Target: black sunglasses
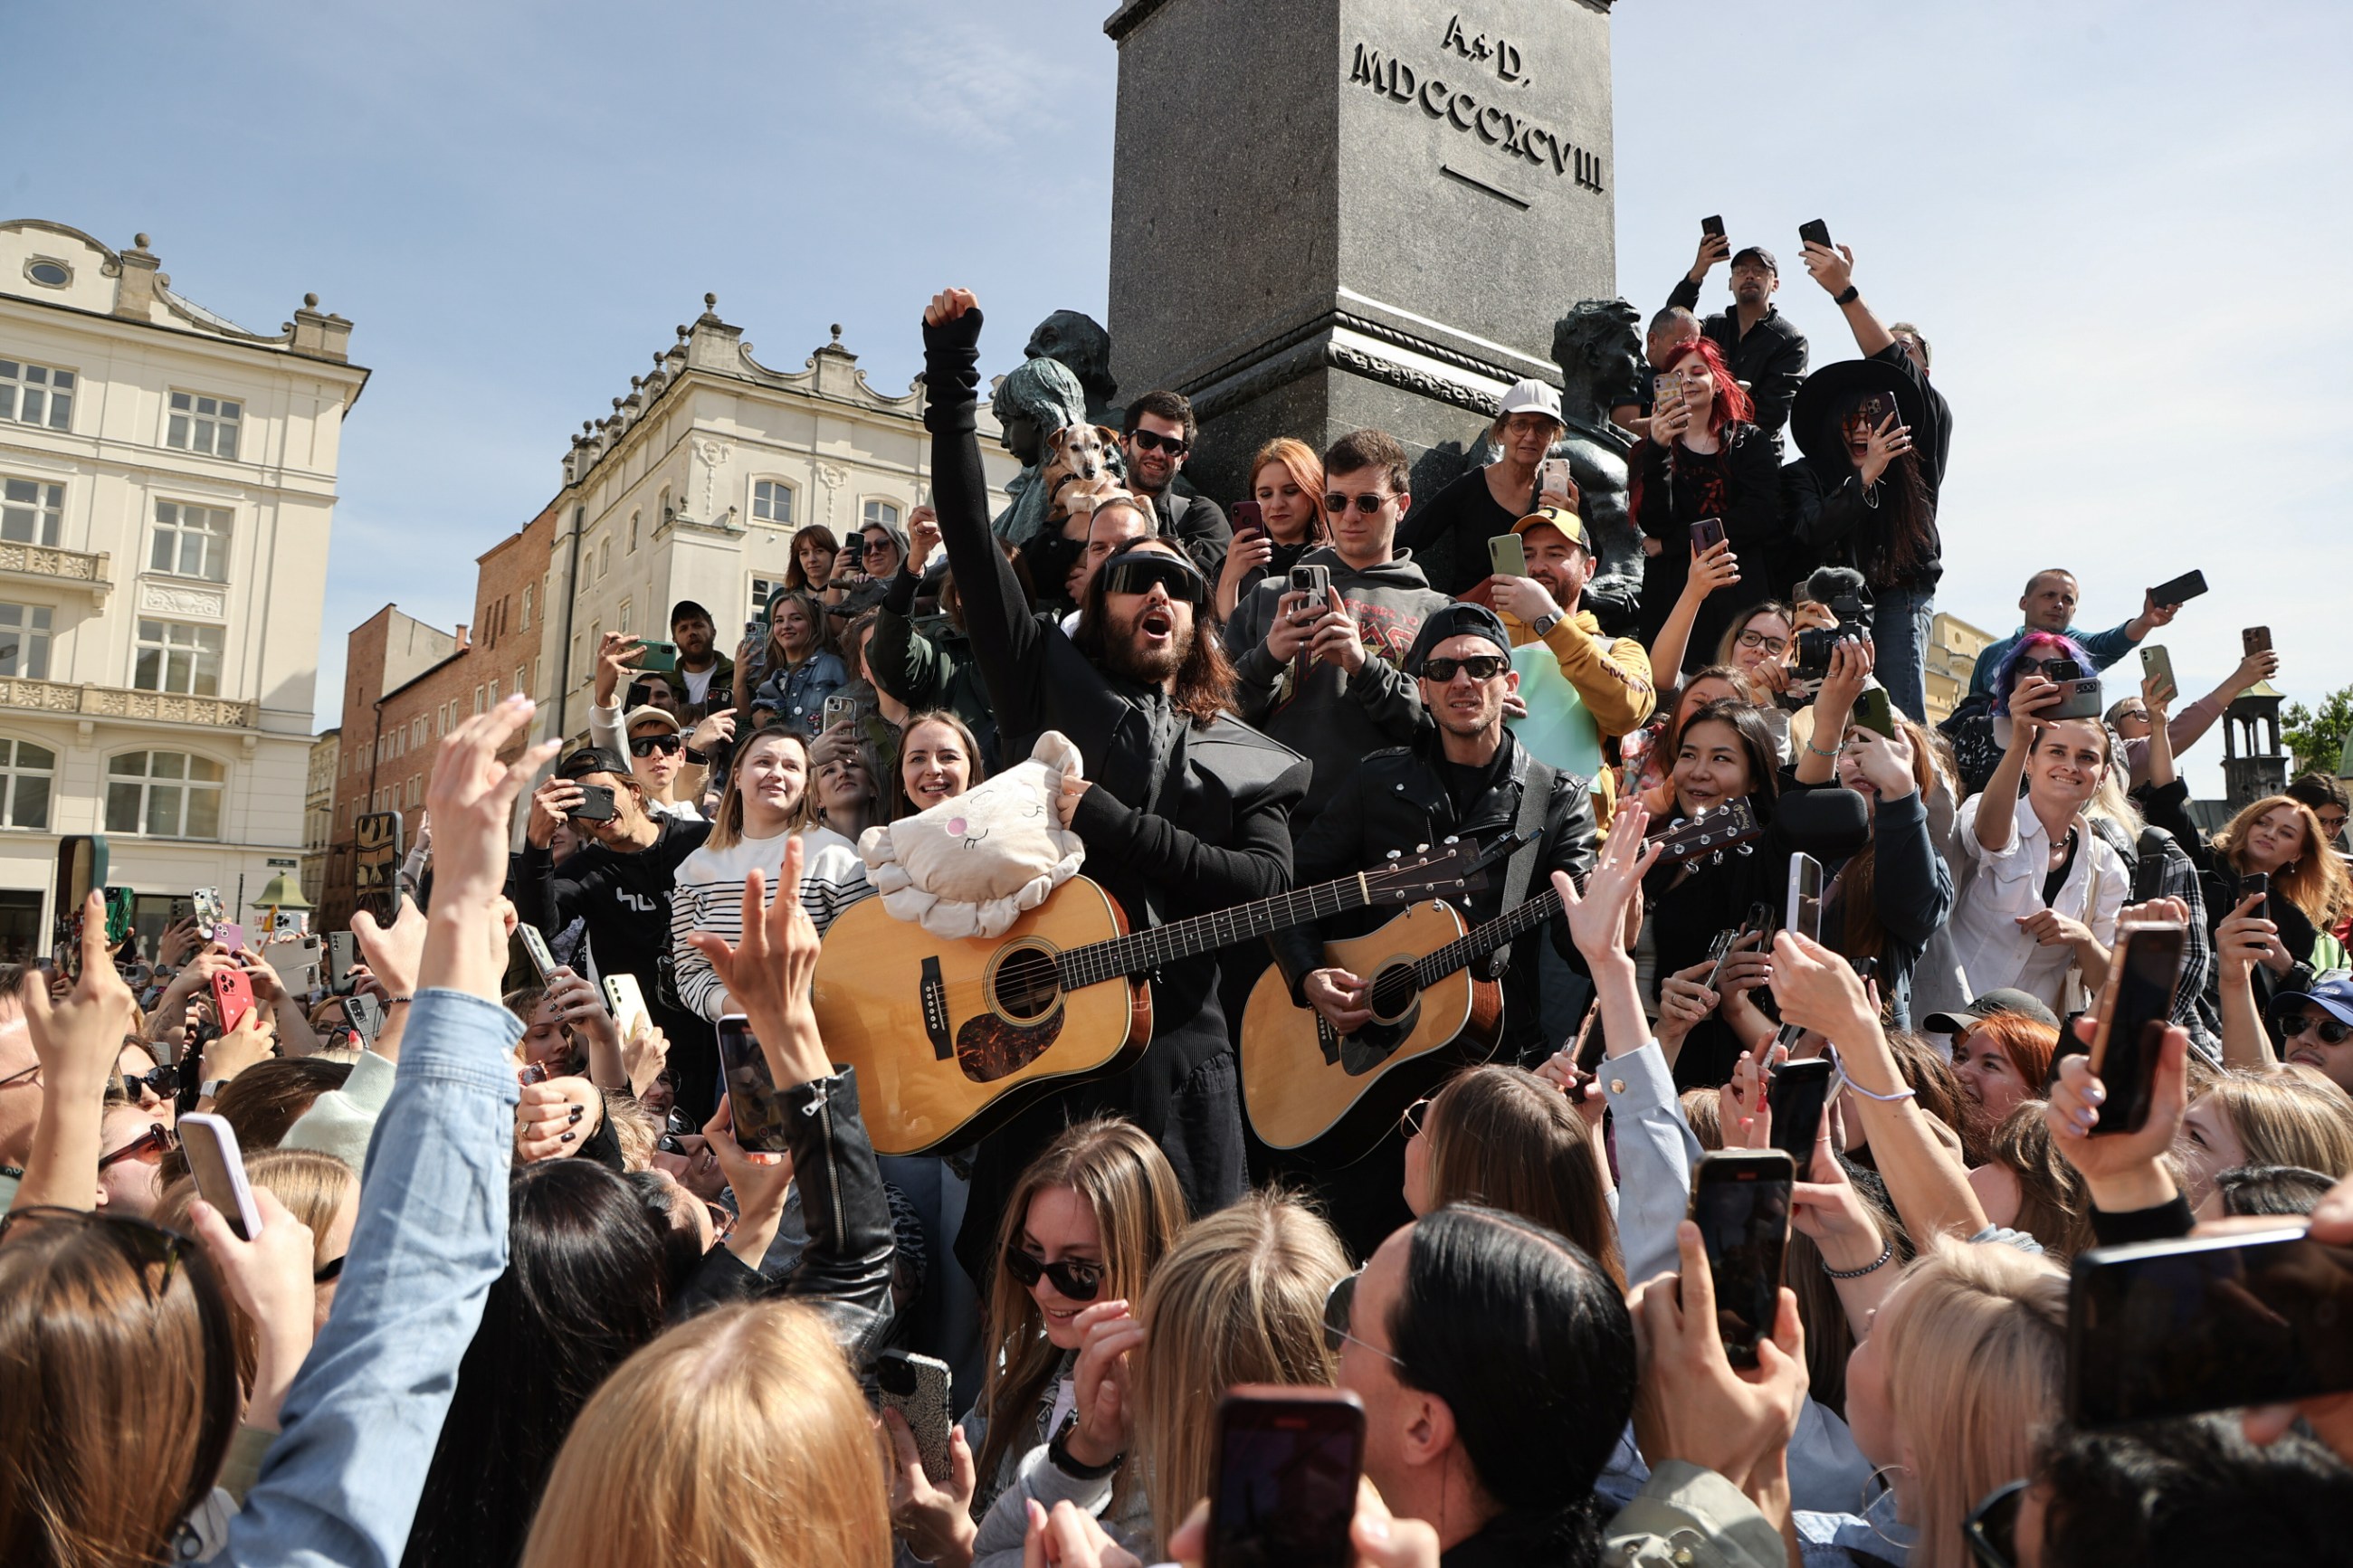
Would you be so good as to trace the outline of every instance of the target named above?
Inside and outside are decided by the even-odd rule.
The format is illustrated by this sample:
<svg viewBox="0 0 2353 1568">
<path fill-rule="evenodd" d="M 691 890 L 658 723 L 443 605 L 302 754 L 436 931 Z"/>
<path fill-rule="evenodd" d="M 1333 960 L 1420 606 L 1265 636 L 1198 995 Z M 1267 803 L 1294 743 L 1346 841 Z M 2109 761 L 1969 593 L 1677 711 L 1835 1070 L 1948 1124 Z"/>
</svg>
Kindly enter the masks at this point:
<svg viewBox="0 0 2353 1568">
<path fill-rule="evenodd" d="M 154 1067 L 144 1073 L 123 1073 L 121 1078 L 125 1097 L 134 1101 L 140 1098 L 142 1087 L 161 1098 L 169 1098 L 176 1093 L 180 1086 L 179 1070 L 177 1065 L 167 1064 Z"/>
<path fill-rule="evenodd" d="M 658 752 L 664 754 L 676 754 L 683 750 L 684 742 L 682 737 L 673 734 L 634 737 L 628 741 L 628 750 L 633 757 L 643 758 Z"/>
<path fill-rule="evenodd" d="M 322 1284 L 337 1279 L 343 1268 L 347 1255 L 336 1257 L 314 1270 L 314 1283 Z"/>
<path fill-rule="evenodd" d="M 2309 1013 L 2295 1016 L 2281 1015 L 2276 1020 L 2285 1039 L 2294 1039 L 2308 1032 L 2316 1034 L 2322 1043 L 2330 1046 L 2339 1045 L 2353 1036 L 2353 1026 L 2328 1016 Z"/>
<path fill-rule="evenodd" d="M 1963 1529 L 1972 1557 L 1980 1568 L 2012 1568 L 2016 1562 L 2016 1524 L 2022 1499 L 2031 1482 L 2021 1479 L 2005 1484 L 1986 1496 L 1965 1519 Z"/>
<path fill-rule="evenodd" d="M 1166 450 L 1173 457 L 1181 457 L 1189 450 L 1188 443 L 1181 437 L 1164 436 L 1152 431 L 1139 428 L 1129 435 L 1128 438 L 1142 451 Z"/>
<path fill-rule="evenodd" d="M 101 1157 L 98 1163 L 98 1169 L 103 1171 L 117 1163 L 152 1152 L 159 1155 L 168 1152 L 178 1146 L 178 1139 L 174 1130 L 160 1123 L 151 1123 L 147 1131 L 121 1148 Z"/>
<path fill-rule="evenodd" d="M 1438 657 L 1427 658 L 1422 667 L 1420 678 L 1442 684 L 1451 682 L 1458 671 L 1469 672 L 1473 680 L 1483 681 L 1503 674 L 1509 667 L 1509 660 L 1501 655 L 1483 655 L 1459 658 Z"/>
<path fill-rule="evenodd" d="M 1327 492 L 1323 499 L 1324 509 L 1328 513 L 1345 513 L 1352 502 L 1359 512 L 1368 515 L 1378 512 L 1389 500 L 1396 499 L 1393 495 L 1366 493 L 1352 498 L 1338 492 Z"/>
<path fill-rule="evenodd" d="M 1207 583 L 1190 563 L 1165 553 L 1150 552 L 1114 556 L 1104 567 L 1104 591 L 1109 594 L 1143 595 L 1157 584 L 1173 599 L 1198 605 L 1207 601 Z"/>
<path fill-rule="evenodd" d="M 1399 1358 L 1369 1343 L 1352 1333 L 1353 1299 L 1362 1270 L 1344 1276 L 1336 1280 L 1326 1296 L 1323 1314 L 1324 1337 L 1327 1351 L 1337 1355 L 1345 1343 L 1351 1342 L 1399 1366 L 1404 1365 Z"/>
<path fill-rule="evenodd" d="M 1005 1267 L 1013 1279 L 1024 1289 L 1034 1288 L 1041 1278 L 1050 1279 L 1059 1292 L 1070 1300 L 1092 1301 L 1100 1292 L 1104 1268 L 1101 1264 L 1077 1259 L 1044 1260 L 1016 1246 L 1009 1247 L 1005 1255 Z"/>
<path fill-rule="evenodd" d="M 886 536 L 864 542 L 862 553 L 866 556 L 894 551 L 897 547 L 894 542 Z"/>
</svg>

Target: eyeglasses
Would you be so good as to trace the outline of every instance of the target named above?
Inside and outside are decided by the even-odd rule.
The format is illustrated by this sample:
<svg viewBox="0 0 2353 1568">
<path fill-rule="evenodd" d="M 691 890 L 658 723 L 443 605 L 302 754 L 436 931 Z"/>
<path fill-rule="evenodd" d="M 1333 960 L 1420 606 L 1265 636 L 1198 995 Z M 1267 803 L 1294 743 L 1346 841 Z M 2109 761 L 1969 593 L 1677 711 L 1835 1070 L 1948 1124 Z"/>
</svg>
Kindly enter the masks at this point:
<svg viewBox="0 0 2353 1568">
<path fill-rule="evenodd" d="M 1102 1264 L 1073 1258 L 1049 1261 L 1032 1255 L 1017 1245 L 1008 1247 L 1004 1260 L 1007 1270 L 1023 1289 L 1033 1289 L 1041 1278 L 1050 1279 L 1058 1291 L 1068 1300 L 1093 1301 L 1101 1290 L 1104 1268 Z"/>
<path fill-rule="evenodd" d="M 2021 658 L 2015 668 L 2018 675 L 2033 674 L 2049 675 L 2053 668 L 2063 665 L 2072 669 L 2080 668 L 2076 661 L 2063 656 L 2055 656 L 2046 658 Z"/>
<path fill-rule="evenodd" d="M 1400 1358 L 1351 1333 L 1353 1298 L 1361 1275 L 1360 1271 L 1345 1276 L 1335 1282 L 1325 1300 L 1323 1315 L 1324 1341 L 1327 1350 L 1337 1355 L 1345 1342 L 1351 1342 L 1401 1367 L 1403 1363 Z"/>
<path fill-rule="evenodd" d="M 2281 1016 L 2277 1020 L 2285 1039 L 2295 1039 L 2308 1033 L 2316 1034 L 2323 1044 L 2336 1046 L 2353 1037 L 2353 1026 L 2321 1014 L 2306 1012 L 2295 1016 Z"/>
<path fill-rule="evenodd" d="M 886 536 L 867 540 L 863 546 L 863 555 L 870 557 L 896 550 L 895 542 Z"/>
<path fill-rule="evenodd" d="M 1153 551 L 1113 557 L 1104 567 L 1104 591 L 1109 594 L 1143 595 L 1157 584 L 1172 599 L 1198 605 L 1207 601 L 1207 583 L 1189 562 Z"/>
<path fill-rule="evenodd" d="M 1328 513 L 1338 514 L 1345 513 L 1352 503 L 1360 513 L 1370 515 L 1377 512 L 1397 497 L 1390 494 L 1365 493 L 1353 498 L 1338 492 L 1327 492 L 1323 499 L 1324 509 Z"/>
<path fill-rule="evenodd" d="M 1184 456 L 1189 449 L 1188 443 L 1181 437 L 1166 436 L 1145 429 L 1139 428 L 1129 435 L 1128 438 L 1140 451 L 1148 452 L 1164 449 L 1173 458 Z"/>
<path fill-rule="evenodd" d="M 192 1238 L 140 1218 L 69 1208 L 58 1205 L 39 1205 L 12 1209 L 0 1218 L 0 1239 L 19 1226 L 56 1223 L 98 1226 L 140 1272 L 144 1282 L 147 1269 L 161 1268 L 163 1277 L 148 1286 L 151 1300 L 168 1290 L 173 1275 L 185 1253 L 195 1245 Z"/>
<path fill-rule="evenodd" d="M 178 1147 L 178 1137 L 174 1130 L 160 1123 L 151 1123 L 147 1131 L 112 1152 L 104 1155 L 99 1160 L 97 1168 L 101 1171 L 125 1160 L 142 1157 L 151 1153 L 159 1156 Z"/>
<path fill-rule="evenodd" d="M 1458 658 L 1440 657 L 1425 658 L 1420 674 L 1422 679 L 1441 684 L 1450 683 L 1459 671 L 1468 673 L 1474 681 L 1483 681 L 1500 676 L 1509 668 L 1509 660 L 1501 655 L 1482 655 Z"/>
<path fill-rule="evenodd" d="M 2031 1481 L 2021 1479 L 2006 1483 L 1985 1497 L 1964 1521 L 1964 1533 L 1973 1558 L 1980 1568 L 2012 1568 L 2016 1561 L 2015 1533 L 2019 1510 Z"/>
<path fill-rule="evenodd" d="M 1414 1100 L 1400 1115 L 1398 1125 L 1401 1133 L 1409 1140 L 1420 1136 L 1423 1131 L 1423 1119 L 1431 1102 L 1430 1096 Z"/>
<path fill-rule="evenodd" d="M 1775 658 L 1786 653 L 1790 644 L 1786 640 L 1753 630 L 1746 630 L 1737 635 L 1737 647 L 1753 650 L 1761 649 Z"/>
<path fill-rule="evenodd" d="M 0 1089 L 28 1082 L 38 1084 L 41 1068 L 39 1063 L 36 1064 L 0 1079 Z"/>
<path fill-rule="evenodd" d="M 665 755 L 675 754 L 683 750 L 684 742 L 682 737 L 671 734 L 632 737 L 628 742 L 628 750 L 633 757 L 643 758 L 659 752 Z"/>
<path fill-rule="evenodd" d="M 314 1270 L 314 1284 L 324 1284 L 337 1279 L 343 1268 L 347 1254 L 330 1260 Z"/>
<path fill-rule="evenodd" d="M 711 1200 L 703 1200 L 707 1214 L 712 1226 L 715 1241 L 723 1241 L 729 1237 L 737 1222 L 737 1215 L 721 1204 Z"/>
</svg>

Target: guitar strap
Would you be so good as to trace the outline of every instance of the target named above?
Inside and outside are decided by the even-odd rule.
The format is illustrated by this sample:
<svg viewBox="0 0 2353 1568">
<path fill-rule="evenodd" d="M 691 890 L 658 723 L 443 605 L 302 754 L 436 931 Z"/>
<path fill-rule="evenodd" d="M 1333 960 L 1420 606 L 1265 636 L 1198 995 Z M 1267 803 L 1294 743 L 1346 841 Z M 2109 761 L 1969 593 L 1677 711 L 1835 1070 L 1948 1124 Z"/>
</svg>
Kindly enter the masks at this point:
<svg viewBox="0 0 2353 1568">
<path fill-rule="evenodd" d="M 1512 831 L 1519 846 L 1511 853 L 1506 866 L 1499 914 L 1516 909 L 1525 898 L 1541 849 L 1545 813 L 1555 786 L 1555 770 L 1531 754 Z M 1482 963 L 1483 979 L 1499 981 L 1509 967 L 1512 944 L 1507 944 L 1488 955 Z"/>
</svg>

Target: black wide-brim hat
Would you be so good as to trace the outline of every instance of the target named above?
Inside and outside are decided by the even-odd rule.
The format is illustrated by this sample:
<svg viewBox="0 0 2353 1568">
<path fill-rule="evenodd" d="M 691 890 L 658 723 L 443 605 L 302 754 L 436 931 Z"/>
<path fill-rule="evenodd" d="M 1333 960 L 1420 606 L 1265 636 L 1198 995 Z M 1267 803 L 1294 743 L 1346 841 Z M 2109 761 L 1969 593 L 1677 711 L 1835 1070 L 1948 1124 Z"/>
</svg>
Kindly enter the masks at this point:
<svg viewBox="0 0 2353 1568">
<path fill-rule="evenodd" d="M 1811 373 L 1800 385 L 1791 406 L 1790 427 L 1802 452 L 1818 462 L 1846 459 L 1841 426 L 1845 416 L 1865 394 L 1882 392 L 1893 395 L 1902 422 L 1917 432 L 1925 414 L 1925 404 L 1915 383 L 1903 372 L 1882 360 L 1860 359 L 1834 362 Z"/>
</svg>

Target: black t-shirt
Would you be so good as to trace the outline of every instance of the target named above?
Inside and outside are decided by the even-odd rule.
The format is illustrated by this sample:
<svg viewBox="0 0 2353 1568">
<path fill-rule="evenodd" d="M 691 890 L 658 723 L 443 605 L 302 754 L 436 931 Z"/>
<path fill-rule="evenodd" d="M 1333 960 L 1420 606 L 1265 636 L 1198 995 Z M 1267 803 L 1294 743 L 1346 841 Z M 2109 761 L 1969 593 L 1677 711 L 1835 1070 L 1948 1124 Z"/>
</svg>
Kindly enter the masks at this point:
<svg viewBox="0 0 2353 1568">
<path fill-rule="evenodd" d="M 1457 597 L 1492 574 L 1485 542 L 1510 531 L 1523 514 L 1497 503 L 1487 484 L 1484 468 L 1472 468 L 1427 500 L 1418 500 L 1399 526 L 1396 544 L 1410 551 L 1434 588 Z"/>
<path fill-rule="evenodd" d="M 2058 893 L 2064 887 L 2079 851 L 2079 833 L 2071 827 L 2066 837 L 2063 858 L 2059 866 L 2048 871 L 2042 884 L 2042 900 L 2047 908 L 2052 905 Z"/>
</svg>

